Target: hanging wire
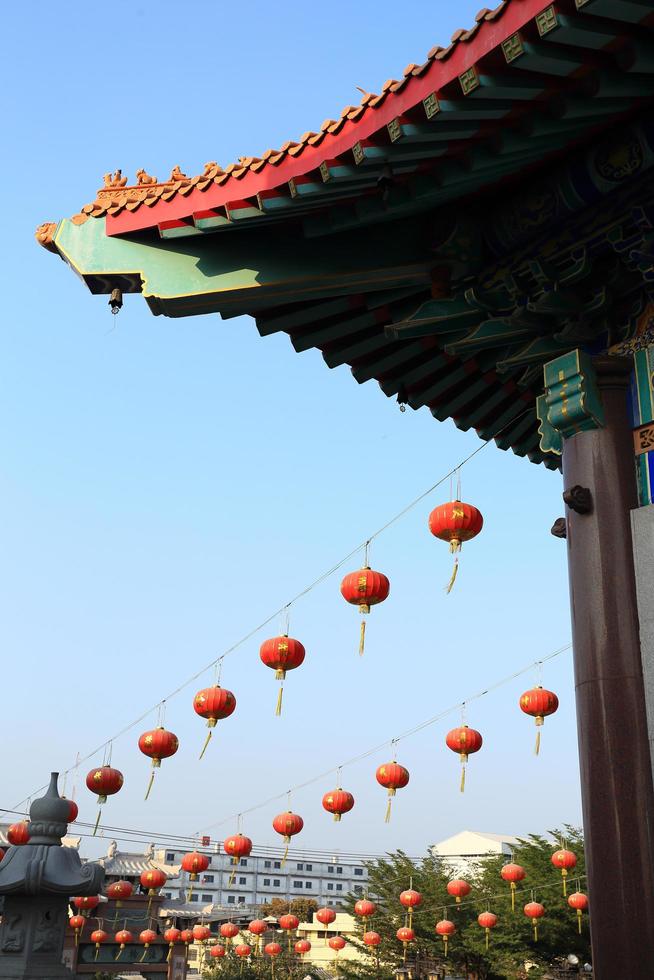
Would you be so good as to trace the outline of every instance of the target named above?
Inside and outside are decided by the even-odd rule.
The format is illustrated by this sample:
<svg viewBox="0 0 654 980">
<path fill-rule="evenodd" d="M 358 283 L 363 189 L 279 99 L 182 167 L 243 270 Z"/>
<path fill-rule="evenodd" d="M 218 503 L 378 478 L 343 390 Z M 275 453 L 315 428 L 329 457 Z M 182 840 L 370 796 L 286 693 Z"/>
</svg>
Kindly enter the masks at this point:
<svg viewBox="0 0 654 980">
<path fill-rule="evenodd" d="M 291 606 L 336 573 L 342 566 L 384 532 L 400 520 L 434 491 L 491 444 L 491 441 L 482 443 L 428 488 L 416 497 L 367 538 L 364 542 L 360 543 L 278 609 L 272 613 L 223 652 L 218 659 L 214 658 L 185 680 L 163 698 L 83 757 L 76 760 L 76 766 L 91 759 L 100 752 L 105 751 L 109 744 L 131 731 L 157 709 L 162 700 L 170 701 L 205 673 L 243 646 L 272 621 L 282 614 L 287 613 Z M 47 789 L 47 783 L 32 792 L 33 795 Z M 19 809 L 26 799 L 22 798 L 13 809 Z M 71 766 L 63 772 L 64 776 L 76 767 Z M 514 424 L 521 415 L 507 423 Z M 522 415 L 526 414 L 531 410 L 527 409 Z"/>
</svg>

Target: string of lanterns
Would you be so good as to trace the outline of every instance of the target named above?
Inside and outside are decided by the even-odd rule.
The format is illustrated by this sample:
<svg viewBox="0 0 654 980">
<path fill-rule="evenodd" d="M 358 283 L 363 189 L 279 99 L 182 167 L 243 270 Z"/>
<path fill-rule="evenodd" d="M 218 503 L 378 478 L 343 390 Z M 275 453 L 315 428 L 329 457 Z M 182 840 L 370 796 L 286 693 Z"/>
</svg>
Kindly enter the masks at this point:
<svg viewBox="0 0 654 980">
<path fill-rule="evenodd" d="M 108 796 L 117 794 L 123 786 L 122 772 L 107 764 L 90 771 L 86 778 L 87 789 L 97 795 L 100 808 L 107 800 Z M 403 788 L 409 783 L 409 771 L 394 760 L 379 766 L 375 773 L 377 782 L 387 790 L 388 796 L 385 820 L 390 820 L 392 801 L 398 789 Z M 446 745 L 460 755 L 462 763 L 462 784 L 465 785 L 464 768 L 469 754 L 479 750 L 483 741 L 480 733 L 464 724 L 446 735 Z M 337 819 L 354 807 L 354 796 L 340 787 L 323 796 L 323 808 Z M 545 657 L 526 666 L 466 699 L 464 706 L 529 671 L 560 655 L 571 647 L 567 644 Z M 303 818 L 290 812 L 276 816 L 273 827 L 284 839 L 287 855 L 291 837 L 303 830 Z M 392 740 L 392 746 L 442 719 L 461 706 L 457 704 L 424 721 Z M 26 843 L 29 839 L 28 821 L 18 821 L 10 826 L 7 834 L 9 843 Z M 227 852 L 234 858 L 246 856 L 244 848 L 252 848 L 253 842 L 239 833 L 234 838 Z M 383 748 L 383 743 L 343 763 L 336 769 L 339 780 L 342 768 L 366 758 Z M 293 788 L 298 790 L 318 781 L 328 774 L 329 770 Z M 77 818 L 79 812 L 75 801 L 69 801 L 71 823 Z M 537 687 L 520 696 L 520 706 L 523 711 L 526 696 L 544 689 Z M 245 813 L 251 812 L 271 802 L 267 800 L 248 809 Z M 94 826 L 94 836 L 99 826 L 100 811 Z M 285 829 L 288 816 L 292 817 L 289 832 Z M 216 709 L 214 704 L 210 711 L 209 723 Z M 550 703 L 549 715 L 556 710 Z M 552 692 L 546 692 L 552 698 L 558 700 Z M 239 822 L 243 814 L 237 814 Z M 278 799 L 285 793 L 271 799 Z M 540 706 L 533 710 L 542 710 Z"/>
<path fill-rule="evenodd" d="M 63 772 L 64 778 L 77 768 L 79 764 L 91 758 L 99 752 L 106 750 L 118 738 L 132 729 L 151 713 L 156 710 L 160 712 L 163 706 L 209 669 L 218 669 L 226 657 L 240 648 L 257 633 L 281 614 L 287 614 L 290 607 L 334 574 L 352 557 L 363 549 L 366 563 L 368 550 L 370 543 L 410 511 L 449 479 L 456 475 L 460 474 L 461 469 L 489 445 L 484 442 L 463 459 L 459 463 L 392 517 L 381 527 L 370 535 L 363 544 L 358 545 L 333 566 L 302 590 L 281 608 L 270 615 L 261 623 L 255 627 L 220 655 L 184 681 L 172 692 L 132 722 L 127 725 L 118 733 L 81 759 L 77 760 L 75 764 Z M 212 730 L 217 721 L 232 714 L 236 706 L 234 695 L 229 692 L 231 698 L 226 698 L 230 706 L 225 712 L 225 705 L 220 704 L 222 696 L 218 694 L 219 686 L 215 685 L 217 692 L 210 688 L 197 692 L 194 701 L 194 707 L 197 713 L 206 718 L 208 727 Z M 373 573 L 368 581 L 368 575 L 364 576 L 366 583 L 364 587 L 366 593 L 370 587 L 369 601 L 363 601 L 366 597 L 362 594 L 356 596 L 348 591 L 347 602 L 353 601 L 359 606 L 362 612 L 376 602 L 384 601 L 387 595 L 383 595 L 384 589 L 383 580 L 389 581 L 380 573 Z M 453 547 L 452 542 L 458 541 L 460 546 L 461 542 L 474 536 L 472 533 L 468 534 L 469 528 L 461 526 L 461 533 L 457 539 L 456 533 L 457 529 L 454 525 L 461 519 L 453 516 L 453 536 L 447 539 Z M 277 672 L 295 668 L 300 665 L 304 656 L 296 663 L 278 666 L 272 663 L 266 665 L 272 667 Z M 208 703 L 210 690 L 218 698 L 217 713 L 212 712 L 213 703 Z M 46 787 L 40 787 L 29 796 L 20 801 L 13 809 L 18 810 L 20 806 Z M 155 759 L 160 762 L 166 756 L 147 753 L 152 760 L 153 768 L 159 768 Z M 210 730 L 201 754 L 205 752 L 212 734 Z M 277 702 L 281 712 L 281 692 Z M 261 656 L 264 646 L 270 641 L 265 641 L 260 650 Z M 373 571 L 364 567 L 361 572 Z M 271 642 L 284 638 L 276 637 Z M 144 747 L 148 749 L 149 745 L 144 742 Z M 361 573 L 353 573 L 361 578 Z M 144 736 L 152 733 L 145 731 Z M 480 524 L 478 529 L 475 533 L 482 529 Z M 460 500 L 452 503 L 459 504 Z M 178 750 L 175 748 L 171 755 Z M 304 647 L 299 644 L 303 652 Z M 292 654 L 290 660 L 295 659 Z M 358 584 L 355 589 L 358 593 Z M 375 575 L 380 577 L 377 581 Z M 347 581 L 344 579 L 342 585 Z"/>
<path fill-rule="evenodd" d="M 236 936 L 245 931 L 231 921 L 222 923 L 218 929 L 221 942 L 208 948 L 211 958 L 223 958 L 231 947 L 238 958 L 245 959 L 255 952 L 270 958 L 272 964 L 282 951 L 282 946 L 274 940 L 262 948 L 262 936 L 270 928 L 266 920 L 254 919 L 246 929 L 254 938 L 253 946 L 242 941 L 233 946 Z M 413 888 L 411 879 L 410 887 L 399 894 L 398 899 L 406 914 L 405 925 L 397 929 L 394 937 L 403 945 L 403 959 L 406 963 L 408 945 L 417 939 L 412 919 L 414 911 L 423 905 L 423 895 Z M 170 927 L 164 931 L 163 940 L 169 944 L 168 962 L 175 944 L 197 942 L 204 948 L 212 939 L 211 929 L 202 922 L 185 931 Z M 380 933 L 368 928 L 368 921 L 377 911 L 376 903 L 365 897 L 354 904 L 354 912 L 364 923 L 363 944 L 374 952 L 377 959 L 382 941 Z M 77 945 L 88 917 L 99 906 L 100 896 L 74 897 L 71 901 L 78 911 L 68 919 Z M 287 933 L 288 954 L 296 953 L 302 959 L 311 949 L 311 943 L 302 937 L 293 942 L 293 936 L 300 924 L 298 917 L 290 912 L 278 918 L 278 928 Z M 550 888 L 552 884 L 542 884 L 531 889 L 531 900 L 524 905 L 523 913 L 532 923 L 534 941 L 538 941 L 538 922 L 546 913 L 545 905 L 534 900 L 535 890 Z M 446 886 L 447 893 L 455 899 L 455 908 L 478 903 L 475 899 L 463 902 L 472 892 L 472 886 L 463 879 L 452 879 Z M 448 956 L 448 944 L 457 932 L 457 924 L 447 917 L 447 907 L 443 907 L 441 917 L 434 926 L 435 933 L 443 939 L 444 957 Z M 489 949 L 490 933 L 499 924 L 499 916 L 488 909 L 477 915 L 477 923 L 485 932 L 485 949 Z M 567 905 L 576 912 L 579 933 L 582 932 L 582 913 L 588 910 L 588 898 L 583 892 L 575 892 L 567 898 Z M 165 884 L 166 876 L 161 872 L 154 874 L 146 870 L 141 876 L 141 884 L 151 896 Z M 119 948 L 115 960 L 120 958 L 126 946 L 135 942 L 134 934 L 127 929 L 127 919 L 122 928 L 116 932 L 114 939 Z M 148 948 L 159 938 L 157 932 L 150 927 L 139 932 L 138 941 L 145 948 L 139 962 L 146 960 Z M 500 871 L 501 877 L 515 885 L 516 880 L 524 880 L 526 874 L 520 865 L 506 865 Z M 108 897 L 116 899 L 130 897 L 132 886 L 126 882 L 115 882 L 106 889 Z M 326 927 L 335 921 L 336 913 L 332 907 L 321 907 L 315 913 L 316 920 Z M 102 927 L 91 932 L 90 940 L 96 947 L 95 960 L 102 944 L 109 941 L 110 935 Z M 338 934 L 328 938 L 327 944 L 338 956 L 348 943 Z M 197 870 L 196 851 L 184 856 L 183 865 Z M 562 848 L 552 854 L 552 865 L 560 869 Z M 565 860 L 566 870 L 576 865 L 576 857 L 572 851 L 565 852 L 572 857 Z M 504 868 L 520 869 L 518 874 L 504 874 Z M 501 896 L 483 896 L 486 904 Z M 512 886 L 512 910 L 515 911 L 514 890 Z"/>
</svg>

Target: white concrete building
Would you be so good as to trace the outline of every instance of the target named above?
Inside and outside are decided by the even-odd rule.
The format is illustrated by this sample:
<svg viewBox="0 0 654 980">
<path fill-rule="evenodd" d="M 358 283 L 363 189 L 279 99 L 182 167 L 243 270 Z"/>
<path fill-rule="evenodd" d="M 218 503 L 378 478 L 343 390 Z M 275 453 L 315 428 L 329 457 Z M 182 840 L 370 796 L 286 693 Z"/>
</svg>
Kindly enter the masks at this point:
<svg viewBox="0 0 654 980">
<path fill-rule="evenodd" d="M 470 831 L 466 830 L 458 833 L 430 847 L 430 851 L 435 857 L 440 858 L 444 867 L 454 876 L 469 874 L 475 871 L 485 859 L 501 855 L 505 857 L 505 863 L 509 862 L 514 849 L 518 843 L 518 838 L 510 835 L 501 835 L 483 832 Z"/>
<path fill-rule="evenodd" d="M 338 907 L 348 893 L 363 894 L 367 885 L 368 873 L 363 861 L 351 858 L 341 860 L 336 854 L 330 861 L 322 854 L 313 856 L 310 851 L 290 853 L 284 863 L 282 849 L 269 848 L 239 860 L 238 865 L 234 866 L 231 857 L 215 849 L 200 848 L 210 859 L 210 866 L 193 885 L 190 902 L 199 906 L 212 904 L 226 909 L 253 908 L 274 898 L 298 899 L 302 898 L 313 899 L 321 905 Z M 156 862 L 165 870 L 169 866 L 178 870 L 184 851 L 167 847 L 156 852 Z M 171 899 L 186 898 L 190 888 L 189 876 L 183 872 L 174 887 L 164 889 L 162 894 Z"/>
</svg>

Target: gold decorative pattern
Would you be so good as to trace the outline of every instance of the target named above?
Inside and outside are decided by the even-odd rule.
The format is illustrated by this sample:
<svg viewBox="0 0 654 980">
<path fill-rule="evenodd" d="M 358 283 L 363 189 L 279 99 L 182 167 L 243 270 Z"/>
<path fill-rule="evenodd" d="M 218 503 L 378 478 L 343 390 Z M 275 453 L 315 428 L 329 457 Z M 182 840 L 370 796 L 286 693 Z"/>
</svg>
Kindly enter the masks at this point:
<svg viewBox="0 0 654 980">
<path fill-rule="evenodd" d="M 459 80 L 463 94 L 466 96 L 475 90 L 480 85 L 479 77 L 475 66 L 472 66 L 459 76 Z"/>
<path fill-rule="evenodd" d="M 543 37 L 558 26 L 558 19 L 555 7 L 551 5 L 541 12 L 536 17 L 536 24 L 540 36 Z"/>
<path fill-rule="evenodd" d="M 506 62 L 511 63 L 524 53 L 524 48 L 520 34 L 517 32 L 504 41 L 503 41 L 501 46 Z"/>
</svg>

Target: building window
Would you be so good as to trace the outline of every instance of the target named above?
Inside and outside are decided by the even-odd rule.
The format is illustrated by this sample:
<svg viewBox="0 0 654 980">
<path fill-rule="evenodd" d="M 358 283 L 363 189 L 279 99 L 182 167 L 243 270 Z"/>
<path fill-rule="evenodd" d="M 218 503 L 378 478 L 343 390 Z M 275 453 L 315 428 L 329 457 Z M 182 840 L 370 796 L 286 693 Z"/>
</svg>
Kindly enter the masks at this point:
<svg viewBox="0 0 654 980">
<path fill-rule="evenodd" d="M 363 874 L 363 868 L 355 868 L 354 870 L 354 874 L 357 876 L 362 876 Z"/>
<path fill-rule="evenodd" d="M 277 869 L 281 869 L 281 862 L 279 861 L 275 861 L 274 864 L 274 868 Z"/>
<path fill-rule="evenodd" d="M 211 903 L 213 900 L 213 896 L 210 894 L 202 894 L 201 897 L 202 902 Z"/>
<path fill-rule="evenodd" d="M 174 863 L 175 859 L 175 853 L 170 851 L 166 852 L 166 862 L 169 863 Z"/>
<path fill-rule="evenodd" d="M 235 896 L 233 895 L 229 895 L 228 898 L 228 904 L 235 904 Z"/>
<path fill-rule="evenodd" d="M 205 874 L 202 878 L 203 883 L 213 883 L 214 881 L 214 875 L 212 874 Z"/>
<path fill-rule="evenodd" d="M 271 868 L 271 861 L 269 860 L 265 860 L 264 863 L 264 868 Z"/>
<path fill-rule="evenodd" d="M 339 866 L 338 865 L 336 869 L 337 873 L 342 874 L 343 872 L 343 867 Z"/>
<path fill-rule="evenodd" d="M 274 887 L 280 887 L 281 884 L 280 879 L 273 879 L 273 883 Z"/>
<path fill-rule="evenodd" d="M 198 901 L 198 897 L 197 894 L 192 894 L 188 897 L 188 901 L 192 902 L 196 902 Z"/>
<path fill-rule="evenodd" d="M 271 879 L 269 878 L 264 878 L 263 882 L 264 886 L 265 887 L 269 887 L 271 883 Z"/>
<path fill-rule="evenodd" d="M 327 889 L 333 891 L 334 889 L 334 884 L 331 882 L 327 884 Z"/>
<path fill-rule="evenodd" d="M 332 866 L 328 866 L 328 869 L 327 869 L 329 873 L 333 873 L 334 871 L 334 867 Z"/>
<path fill-rule="evenodd" d="M 191 947 L 188 951 L 188 956 L 189 960 L 196 960 L 197 958 L 197 950 Z"/>
<path fill-rule="evenodd" d="M 302 889 L 303 885 L 302 881 L 296 881 L 293 881 L 293 887 L 297 889 Z"/>
<path fill-rule="evenodd" d="M 243 867 L 247 866 L 248 862 L 246 858 L 241 858 L 239 862 L 239 864 L 242 868 Z"/>
<path fill-rule="evenodd" d="M 241 904 L 245 904 L 245 896 L 238 896 L 238 903 Z"/>
<path fill-rule="evenodd" d="M 307 872 L 311 872 L 312 870 L 312 864 L 306 864 L 305 869 Z"/>
<path fill-rule="evenodd" d="M 302 863 L 297 863 L 296 866 L 296 870 L 304 870 L 304 864 Z"/>
<path fill-rule="evenodd" d="M 305 883 L 305 887 L 306 889 L 310 889 L 312 887 L 312 883 L 310 881 L 306 881 Z"/>
<path fill-rule="evenodd" d="M 341 883 L 338 883 L 336 886 L 336 890 L 341 891 L 342 891 L 343 887 Z"/>
<path fill-rule="evenodd" d="M 246 883 L 246 877 L 239 877 L 239 885 L 245 885 Z"/>
<path fill-rule="evenodd" d="M 363 886 L 362 886 L 358 884 L 354 886 L 354 892 L 357 894 L 362 894 L 363 892 Z"/>
</svg>

